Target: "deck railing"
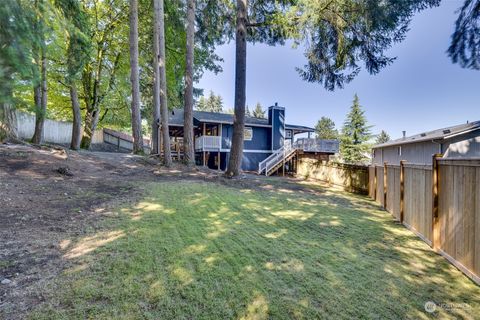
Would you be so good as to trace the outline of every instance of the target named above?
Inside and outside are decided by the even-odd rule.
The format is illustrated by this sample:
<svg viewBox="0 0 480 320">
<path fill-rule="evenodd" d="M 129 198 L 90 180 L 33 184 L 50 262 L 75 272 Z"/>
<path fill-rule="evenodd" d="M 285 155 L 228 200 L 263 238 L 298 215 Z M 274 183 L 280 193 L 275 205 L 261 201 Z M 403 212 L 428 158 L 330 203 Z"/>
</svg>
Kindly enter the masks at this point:
<svg viewBox="0 0 480 320">
<path fill-rule="evenodd" d="M 270 170 L 281 161 L 295 151 L 295 150 L 291 143 L 286 143 L 284 146 L 279 149 L 275 150 L 271 155 L 261 162 L 259 164 L 258 174 L 262 174 L 262 172 L 264 172 L 266 176 Z"/>
<path fill-rule="evenodd" d="M 302 150 L 306 152 L 315 152 L 336 153 L 339 151 L 339 140 L 327 140 L 310 138 L 301 138 L 294 142 L 294 147 Z"/>
<path fill-rule="evenodd" d="M 222 137 L 220 136 L 200 136 L 195 139 L 195 150 L 198 151 L 220 151 L 222 143 Z"/>
</svg>

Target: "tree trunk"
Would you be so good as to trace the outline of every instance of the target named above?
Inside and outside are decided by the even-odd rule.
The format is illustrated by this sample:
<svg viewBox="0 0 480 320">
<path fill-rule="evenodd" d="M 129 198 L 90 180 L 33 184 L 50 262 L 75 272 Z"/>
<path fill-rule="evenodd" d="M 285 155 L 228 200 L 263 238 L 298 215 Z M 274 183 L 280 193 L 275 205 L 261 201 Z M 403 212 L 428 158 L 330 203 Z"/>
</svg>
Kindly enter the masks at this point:
<svg viewBox="0 0 480 320">
<path fill-rule="evenodd" d="M 78 150 L 80 148 L 81 136 L 81 117 L 80 102 L 79 104 L 77 89 L 75 83 L 72 82 L 70 85 L 70 96 L 71 100 L 73 117 L 72 134 L 70 149 L 74 150 Z"/>
<path fill-rule="evenodd" d="M 169 129 L 168 124 L 168 117 L 169 113 L 167 103 L 167 87 L 166 80 L 165 57 L 165 32 L 164 9 L 164 0 L 159 0 L 159 45 L 159 58 L 160 80 L 160 98 L 161 120 L 161 130 L 164 153 L 164 165 L 168 167 L 172 164 L 170 145 Z"/>
<path fill-rule="evenodd" d="M 17 140 L 17 126 L 16 115 L 15 111 L 8 102 L 3 102 L 0 106 L 0 143 L 6 140 L 10 139 Z"/>
<path fill-rule="evenodd" d="M 99 118 L 99 111 L 96 106 L 91 109 L 86 108 L 88 109 L 87 110 L 85 117 L 85 123 L 83 136 L 81 142 L 81 148 L 86 149 L 90 149 L 91 145 L 92 138 L 98 124 Z"/>
<path fill-rule="evenodd" d="M 246 52 L 247 48 L 246 39 L 247 0 L 237 0 L 236 35 L 236 54 L 235 77 L 235 96 L 233 134 L 229 161 L 226 175 L 230 177 L 239 175 L 241 171 L 242 157 L 243 153 L 244 141 L 245 112 L 246 92 Z"/>
<path fill-rule="evenodd" d="M 159 131 L 160 109 L 160 81 L 159 58 L 159 44 L 160 22 L 159 0 L 153 0 L 154 12 L 154 20 L 153 41 L 154 59 L 153 72 L 154 76 L 153 87 L 153 103 L 152 132 L 152 154 L 160 154 L 159 145 Z"/>
<path fill-rule="evenodd" d="M 34 92 L 34 98 L 36 106 L 36 114 L 35 127 L 34 134 L 31 141 L 35 144 L 40 144 L 43 142 L 43 138 L 44 124 L 47 105 L 47 61 L 45 49 L 45 45 L 43 42 L 41 52 L 41 82 L 39 86 L 35 87 Z"/>
<path fill-rule="evenodd" d="M 187 27 L 186 50 L 186 62 L 185 85 L 185 91 L 184 98 L 185 102 L 184 109 L 184 139 L 183 143 L 184 147 L 184 160 L 186 165 L 191 166 L 195 165 L 194 145 L 193 136 L 193 76 L 194 54 L 195 19 L 195 0 L 188 0 L 187 7 L 187 19 L 188 23 Z"/>
<path fill-rule="evenodd" d="M 138 47 L 138 0 L 130 0 L 130 33 L 129 37 L 130 47 L 130 63 L 131 73 L 132 95 L 131 109 L 132 125 L 132 133 L 134 141 L 133 144 L 133 153 L 137 154 L 143 152 L 143 139 L 141 127 L 140 100 L 139 77 Z"/>
</svg>

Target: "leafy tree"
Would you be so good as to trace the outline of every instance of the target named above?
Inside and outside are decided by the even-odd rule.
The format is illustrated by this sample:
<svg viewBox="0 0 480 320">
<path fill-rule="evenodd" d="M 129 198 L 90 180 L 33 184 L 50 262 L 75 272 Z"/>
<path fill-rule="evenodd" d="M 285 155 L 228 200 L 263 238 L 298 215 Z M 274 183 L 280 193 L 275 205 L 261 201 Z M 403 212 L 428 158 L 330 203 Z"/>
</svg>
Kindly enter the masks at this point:
<svg viewBox="0 0 480 320">
<path fill-rule="evenodd" d="M 367 160 L 367 154 L 370 147 L 368 143 L 372 136 L 370 131 L 371 127 L 367 124 L 367 120 L 364 114 L 365 112 L 359 102 L 358 96 L 355 93 L 353 103 L 345 121 L 342 129 L 340 145 L 340 153 L 344 161 L 348 163 L 360 163 Z"/>
<path fill-rule="evenodd" d="M 335 130 L 335 123 L 330 118 L 326 117 L 323 116 L 317 123 L 315 127 L 316 135 L 317 139 L 327 139 L 325 140 L 333 139 L 337 139 L 338 137 L 338 132 L 336 128 Z"/>
<path fill-rule="evenodd" d="M 253 111 L 253 117 L 258 118 L 262 118 L 263 120 L 266 116 L 265 117 L 266 112 L 263 109 L 260 103 L 258 101 L 255 108 Z"/>
<path fill-rule="evenodd" d="M 451 37 L 451 43 L 448 49 L 448 54 L 454 63 L 459 63 L 461 67 L 468 68 L 476 70 L 480 70 L 480 0 L 465 0 L 455 24 L 455 30 Z"/>
<path fill-rule="evenodd" d="M 385 143 L 391 140 L 390 136 L 388 134 L 385 130 L 382 130 L 379 135 L 378 134 L 375 143 L 376 144 L 380 144 Z"/>
</svg>

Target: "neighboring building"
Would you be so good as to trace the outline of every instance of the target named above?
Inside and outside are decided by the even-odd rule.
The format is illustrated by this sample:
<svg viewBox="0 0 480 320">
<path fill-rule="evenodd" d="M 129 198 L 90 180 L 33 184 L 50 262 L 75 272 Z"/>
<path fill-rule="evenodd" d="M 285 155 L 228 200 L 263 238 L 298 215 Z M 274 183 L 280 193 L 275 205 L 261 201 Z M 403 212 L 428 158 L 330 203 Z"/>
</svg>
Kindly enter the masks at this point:
<svg viewBox="0 0 480 320">
<path fill-rule="evenodd" d="M 373 147 L 373 163 L 379 165 L 383 165 L 385 161 L 389 164 L 399 164 L 401 160 L 405 160 L 410 163 L 415 164 L 422 164 L 431 165 L 433 154 L 442 154 L 446 158 L 480 158 L 480 121 L 476 121 L 470 123 L 449 127 L 402 138 L 377 145 Z"/>
<path fill-rule="evenodd" d="M 268 119 L 246 117 L 244 136 L 244 150 L 242 162 L 242 169 L 246 171 L 271 172 L 280 160 L 284 165 L 292 159 L 293 153 L 301 148 L 295 143 L 295 136 L 302 133 L 307 133 L 309 137 L 315 129 L 305 126 L 285 124 L 285 109 L 276 104 L 268 109 Z M 194 121 L 194 128 L 196 163 L 200 165 L 205 165 L 213 169 L 225 170 L 228 163 L 233 131 L 233 114 L 228 114 L 198 111 L 194 111 L 193 115 Z M 169 129 L 171 140 L 171 149 L 174 157 L 183 158 L 183 124 L 184 118 L 183 109 L 172 110 L 169 120 Z M 309 139 L 301 139 L 302 151 L 326 154 L 333 154 L 338 152 L 338 141 Z M 266 165 L 260 170 L 259 166 L 262 164 Z M 294 165 L 290 162 L 290 168 Z M 280 150 L 282 153 L 280 158 Z"/>
</svg>

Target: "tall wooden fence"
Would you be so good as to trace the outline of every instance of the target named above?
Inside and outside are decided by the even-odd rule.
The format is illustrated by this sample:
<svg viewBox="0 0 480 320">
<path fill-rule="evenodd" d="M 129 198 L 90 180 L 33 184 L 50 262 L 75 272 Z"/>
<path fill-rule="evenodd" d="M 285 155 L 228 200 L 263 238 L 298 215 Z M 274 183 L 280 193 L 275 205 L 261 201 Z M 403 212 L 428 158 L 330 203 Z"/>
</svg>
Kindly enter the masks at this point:
<svg viewBox="0 0 480 320">
<path fill-rule="evenodd" d="M 297 166 L 297 175 L 302 177 L 311 178 L 329 183 L 333 185 L 339 186 L 350 192 L 365 194 L 369 193 L 369 170 L 368 166 L 343 164 L 328 162 L 310 156 L 306 154 L 299 155 Z"/>
<path fill-rule="evenodd" d="M 378 203 L 384 207 L 397 220 L 401 222 L 473 280 L 480 285 L 480 159 L 458 159 L 440 158 L 436 156 L 432 166 L 410 164 L 403 161 L 399 166 L 393 165 L 373 166 L 369 167 L 369 195 Z"/>
</svg>

